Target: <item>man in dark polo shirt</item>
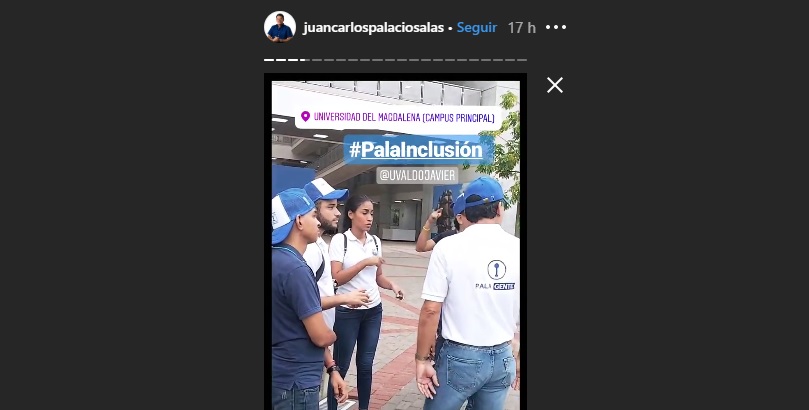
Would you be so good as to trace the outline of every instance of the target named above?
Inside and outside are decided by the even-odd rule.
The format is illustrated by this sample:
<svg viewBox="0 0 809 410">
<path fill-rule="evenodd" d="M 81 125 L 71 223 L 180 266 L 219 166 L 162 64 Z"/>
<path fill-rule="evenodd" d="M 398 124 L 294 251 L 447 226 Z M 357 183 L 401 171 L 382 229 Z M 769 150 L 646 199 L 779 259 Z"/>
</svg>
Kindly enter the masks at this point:
<svg viewBox="0 0 809 410">
<path fill-rule="evenodd" d="M 309 244 L 317 241 L 320 226 L 315 210 L 314 203 L 303 189 L 293 188 L 281 192 L 271 200 L 272 220 L 271 279 L 272 295 L 271 299 L 272 309 L 272 410 L 319 410 L 319 394 L 325 349 L 336 341 L 336 335 L 327 325 L 323 316 L 320 297 L 313 273 L 302 256 Z M 328 372 L 339 371 L 335 366 Z"/>
<path fill-rule="evenodd" d="M 278 24 L 272 26 L 268 32 L 268 38 L 272 41 L 278 43 L 284 43 L 290 41 L 293 37 L 292 29 L 288 26 L 284 25 L 284 18 L 283 14 L 278 13 L 276 17 L 276 23 Z"/>
</svg>

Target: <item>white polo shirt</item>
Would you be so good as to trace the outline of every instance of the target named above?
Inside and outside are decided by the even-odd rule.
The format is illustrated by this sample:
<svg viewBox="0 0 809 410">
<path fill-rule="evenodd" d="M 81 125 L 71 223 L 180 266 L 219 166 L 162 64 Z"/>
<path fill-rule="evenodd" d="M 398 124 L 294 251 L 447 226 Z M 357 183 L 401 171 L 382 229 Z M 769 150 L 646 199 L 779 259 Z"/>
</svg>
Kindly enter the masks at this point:
<svg viewBox="0 0 809 410">
<path fill-rule="evenodd" d="M 329 255 L 332 261 L 342 261 L 344 269 L 355 265 L 364 259 L 374 256 L 382 256 L 382 244 L 378 237 L 375 244 L 371 234 L 366 233 L 366 238 L 364 246 L 349 230 L 343 233 L 334 235 L 330 243 Z M 348 282 L 338 287 L 337 294 L 342 294 L 349 293 L 356 290 L 365 289 L 370 301 L 367 305 L 357 308 L 360 309 L 366 309 L 374 307 L 381 303 L 381 299 L 379 290 L 376 280 L 377 266 L 370 266 L 364 268 Z M 344 237 L 347 237 L 347 248 L 344 248 Z"/>
<path fill-rule="evenodd" d="M 325 260 L 324 270 L 321 277 L 317 282 L 318 289 L 321 297 L 334 296 L 333 278 L 332 278 L 328 246 L 322 238 L 318 237 L 316 243 L 308 244 L 303 256 L 306 262 L 315 274 Z M 323 310 L 324 319 L 329 328 L 332 329 L 335 321 L 335 308 Z"/>
<path fill-rule="evenodd" d="M 473 346 L 492 346 L 512 341 L 519 320 L 520 298 L 520 239 L 504 231 L 499 224 L 473 224 L 462 232 L 443 239 L 433 247 L 423 287 L 422 299 L 443 303 L 442 310 L 442 336 L 446 339 Z"/>
</svg>

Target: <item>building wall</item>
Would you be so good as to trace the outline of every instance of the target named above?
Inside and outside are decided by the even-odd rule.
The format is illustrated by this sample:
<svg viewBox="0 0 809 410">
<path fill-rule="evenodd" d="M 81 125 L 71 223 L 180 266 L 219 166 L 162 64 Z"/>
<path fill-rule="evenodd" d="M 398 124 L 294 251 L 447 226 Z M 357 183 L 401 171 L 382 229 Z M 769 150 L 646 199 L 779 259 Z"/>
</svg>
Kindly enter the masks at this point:
<svg viewBox="0 0 809 410">
<path fill-rule="evenodd" d="M 290 188 L 302 188 L 308 183 L 315 179 L 315 171 L 312 169 L 297 167 L 293 167 L 277 165 L 272 165 L 271 172 L 272 177 L 271 188 L 271 197 L 274 197 L 277 193 Z"/>
<path fill-rule="evenodd" d="M 433 209 L 433 203 L 437 201 L 433 193 L 434 185 L 380 185 L 373 183 L 368 183 L 356 186 L 348 180 L 345 188 L 349 188 L 352 194 L 367 194 L 373 202 L 377 202 L 375 209 L 375 222 L 372 231 L 375 235 L 383 228 L 391 227 L 391 206 L 395 204 L 394 200 L 412 201 L 413 205 L 407 205 L 421 210 L 413 215 L 417 220 L 415 229 L 420 229 L 421 225 Z M 500 104 L 502 95 L 510 91 L 520 97 L 520 81 L 460 81 L 455 83 L 462 86 L 476 88 L 482 90 L 482 98 L 481 105 L 495 106 Z M 505 212 L 502 225 L 507 232 L 515 233 L 517 210 L 515 205 Z M 362 96 L 350 91 L 336 91 L 328 88 L 328 93 L 352 98 L 360 98 L 366 101 L 393 103 L 389 100 L 372 96 Z M 461 170 L 459 176 L 459 183 L 466 184 L 482 175 L 474 171 L 473 167 L 468 170 Z M 322 87 L 305 84 L 293 84 L 292 87 L 325 93 Z M 514 184 L 512 179 L 499 180 L 505 192 Z M 509 113 L 502 109 L 501 113 L 504 118 Z M 420 206 L 413 198 L 422 198 Z M 395 104 L 413 104 L 407 102 L 392 102 Z M 411 212 L 406 212 L 408 225 Z M 509 139 L 511 134 L 505 134 L 503 138 Z M 273 143 L 273 151 L 277 148 Z M 400 225 L 404 224 L 400 219 Z"/>
<path fill-rule="evenodd" d="M 275 157 L 293 160 L 303 160 L 311 162 L 317 158 L 311 155 L 299 155 L 294 152 L 291 145 L 278 143 L 271 143 L 271 151 L 272 157 Z"/>
</svg>

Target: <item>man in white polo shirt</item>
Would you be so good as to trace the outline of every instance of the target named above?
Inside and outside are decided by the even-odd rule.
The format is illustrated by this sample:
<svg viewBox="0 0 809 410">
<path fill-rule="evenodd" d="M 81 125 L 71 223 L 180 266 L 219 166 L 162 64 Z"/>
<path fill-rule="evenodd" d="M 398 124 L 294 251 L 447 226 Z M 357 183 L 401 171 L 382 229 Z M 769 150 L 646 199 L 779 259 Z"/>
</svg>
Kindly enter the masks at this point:
<svg viewBox="0 0 809 410">
<path fill-rule="evenodd" d="M 491 177 L 481 177 L 471 182 L 464 192 L 463 215 L 470 225 L 460 234 L 444 238 L 433 249 L 424 283 L 422 297 L 425 301 L 420 313 L 416 355 L 416 380 L 419 390 L 427 397 L 424 410 L 457 410 L 468 400 L 468 408 L 491 410 L 503 409 L 509 388 L 516 385 L 516 363 L 511 344 L 519 317 L 520 261 L 520 239 L 504 231 L 500 225 L 504 211 L 502 186 Z M 441 315 L 443 344 L 433 366 L 428 353 L 435 339 L 439 315 Z"/>
<path fill-rule="evenodd" d="M 332 187 L 321 177 L 303 186 L 305 191 L 314 204 L 320 226 L 317 241 L 308 245 L 303 255 L 304 259 L 315 275 L 315 280 L 320 293 L 323 315 L 328 327 L 333 330 L 335 318 L 335 307 L 342 305 L 363 305 L 370 299 L 363 288 L 346 294 L 335 295 L 335 286 L 331 271 L 331 263 L 328 246 L 322 237 L 325 230 L 336 229 L 341 214 L 337 207 L 338 201 L 348 197 L 348 190 L 336 190 Z M 330 380 L 339 404 L 347 399 L 347 388 L 339 372 L 340 371 L 327 347 L 326 360 L 326 369 L 321 387 L 321 399 L 326 397 L 327 383 Z"/>
<path fill-rule="evenodd" d="M 424 252 L 431 251 L 440 240 L 461 232 L 470 224 L 462 214 L 465 207 L 465 198 L 462 192 L 454 202 L 452 207 L 455 217 L 453 221 L 456 228 L 454 231 L 446 231 L 432 239 L 426 239 L 425 232 L 429 232 L 429 225 L 431 221 L 435 221 L 440 216 L 441 210 L 434 211 L 427 220 L 417 241 L 416 250 L 420 252 Z M 431 351 L 431 355 L 434 357 L 438 356 L 444 339 L 441 335 L 441 320 L 439 316 L 437 335 L 435 345 Z"/>
</svg>

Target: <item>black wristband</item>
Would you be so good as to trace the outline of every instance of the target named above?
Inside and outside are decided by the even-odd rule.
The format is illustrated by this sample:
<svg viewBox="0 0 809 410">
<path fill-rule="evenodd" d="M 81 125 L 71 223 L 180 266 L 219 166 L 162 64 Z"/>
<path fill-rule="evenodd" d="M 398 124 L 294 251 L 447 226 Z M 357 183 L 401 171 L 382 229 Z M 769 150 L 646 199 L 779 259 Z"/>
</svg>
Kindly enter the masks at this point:
<svg viewBox="0 0 809 410">
<path fill-rule="evenodd" d="M 328 374 L 330 374 L 335 371 L 338 371 L 339 373 L 340 369 L 339 366 L 335 365 L 334 365 L 332 366 L 331 366 L 326 370 Z"/>
</svg>

